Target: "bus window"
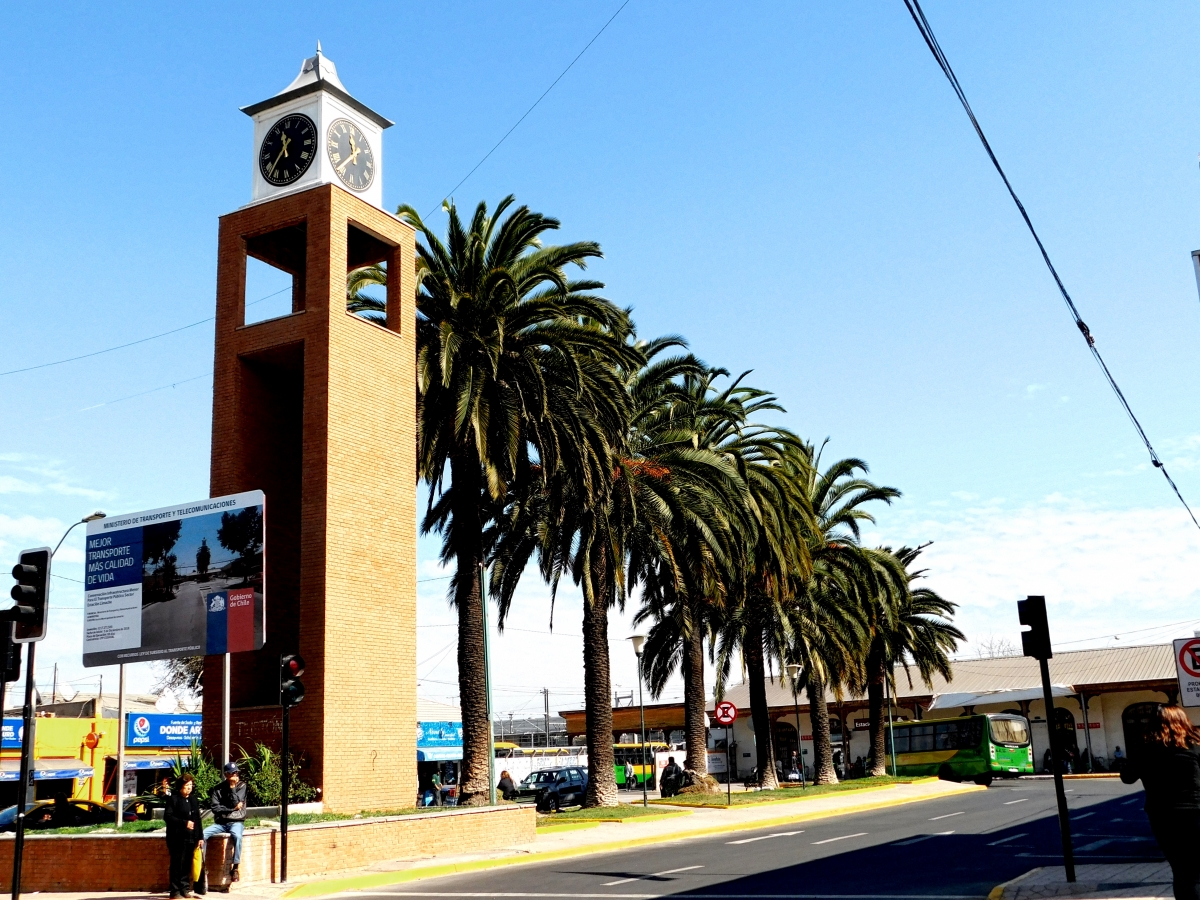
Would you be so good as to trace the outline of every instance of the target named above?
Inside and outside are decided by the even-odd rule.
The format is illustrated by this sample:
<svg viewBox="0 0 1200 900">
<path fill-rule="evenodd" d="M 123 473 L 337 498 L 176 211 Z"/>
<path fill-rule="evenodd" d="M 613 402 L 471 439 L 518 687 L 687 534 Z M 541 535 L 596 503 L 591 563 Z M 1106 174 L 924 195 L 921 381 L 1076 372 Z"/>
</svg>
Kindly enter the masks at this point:
<svg viewBox="0 0 1200 900">
<path fill-rule="evenodd" d="M 955 750 L 959 749 L 959 722 L 950 722 L 946 723 L 940 723 L 935 726 L 935 750 Z"/>
<path fill-rule="evenodd" d="M 935 750 L 934 737 L 934 725 L 930 724 L 928 725 L 917 725 L 911 726 L 910 737 L 910 752 L 927 752 Z"/>
<path fill-rule="evenodd" d="M 1029 734 L 1026 722 L 1023 718 L 990 718 L 991 739 L 996 743 L 1012 746 L 1026 746 L 1029 742 Z"/>
<path fill-rule="evenodd" d="M 910 729 L 906 727 L 895 727 L 888 731 L 894 731 L 894 752 L 898 754 L 908 753 L 910 745 L 909 733 Z"/>
</svg>

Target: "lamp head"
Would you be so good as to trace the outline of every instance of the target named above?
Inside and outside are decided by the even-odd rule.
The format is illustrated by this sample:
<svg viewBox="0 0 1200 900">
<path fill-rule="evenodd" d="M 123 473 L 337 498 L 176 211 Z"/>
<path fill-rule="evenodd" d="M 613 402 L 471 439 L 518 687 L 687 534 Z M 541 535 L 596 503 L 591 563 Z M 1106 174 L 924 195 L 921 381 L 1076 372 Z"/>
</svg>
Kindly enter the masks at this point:
<svg viewBox="0 0 1200 900">
<path fill-rule="evenodd" d="M 788 663 L 786 667 L 789 677 L 793 682 L 797 680 L 800 671 L 802 667 L 798 664 L 792 663 Z"/>
<path fill-rule="evenodd" d="M 86 523 L 105 518 L 107 514 L 102 511 L 95 511 L 95 512 L 83 518 L 81 522 Z"/>
<path fill-rule="evenodd" d="M 644 644 L 647 639 L 645 635 L 638 634 L 629 637 L 628 639 L 631 643 L 635 654 L 639 659 L 642 655 Z"/>
</svg>

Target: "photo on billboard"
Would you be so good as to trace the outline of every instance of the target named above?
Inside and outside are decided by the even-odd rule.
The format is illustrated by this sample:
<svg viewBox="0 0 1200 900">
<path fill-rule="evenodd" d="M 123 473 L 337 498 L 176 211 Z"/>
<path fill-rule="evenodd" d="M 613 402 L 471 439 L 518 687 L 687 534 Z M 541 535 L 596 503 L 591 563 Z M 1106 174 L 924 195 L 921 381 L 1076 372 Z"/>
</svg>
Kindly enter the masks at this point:
<svg viewBox="0 0 1200 900">
<path fill-rule="evenodd" d="M 259 490 L 89 522 L 86 542 L 83 661 L 86 667 L 261 649 L 265 638 L 264 552 L 264 494 Z"/>
</svg>

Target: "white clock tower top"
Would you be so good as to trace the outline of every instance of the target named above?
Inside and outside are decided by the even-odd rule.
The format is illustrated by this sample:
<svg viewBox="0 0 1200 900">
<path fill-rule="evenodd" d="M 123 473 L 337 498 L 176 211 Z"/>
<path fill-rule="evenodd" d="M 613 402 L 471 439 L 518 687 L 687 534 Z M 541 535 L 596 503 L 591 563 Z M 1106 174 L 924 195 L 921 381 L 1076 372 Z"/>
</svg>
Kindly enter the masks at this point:
<svg viewBox="0 0 1200 900">
<path fill-rule="evenodd" d="M 315 55 L 303 61 L 300 73 L 283 91 L 268 99 L 241 109 L 254 120 L 254 152 L 252 203 L 328 183 L 346 189 L 382 210 L 382 132 L 394 123 L 351 96 L 338 77 L 334 63 L 323 55 L 319 41 Z"/>
</svg>

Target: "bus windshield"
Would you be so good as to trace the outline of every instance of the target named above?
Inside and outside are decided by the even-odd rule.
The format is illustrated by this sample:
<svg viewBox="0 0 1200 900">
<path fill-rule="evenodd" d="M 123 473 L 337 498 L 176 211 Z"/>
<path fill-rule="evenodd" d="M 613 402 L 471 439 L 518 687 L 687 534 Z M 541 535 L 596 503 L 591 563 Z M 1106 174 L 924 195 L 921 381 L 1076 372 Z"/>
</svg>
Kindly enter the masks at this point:
<svg viewBox="0 0 1200 900">
<path fill-rule="evenodd" d="M 992 740 L 996 743 L 1013 746 L 1026 746 L 1029 742 L 1029 735 L 1027 723 L 1023 718 L 1002 718 L 997 717 L 989 719 Z"/>
</svg>

